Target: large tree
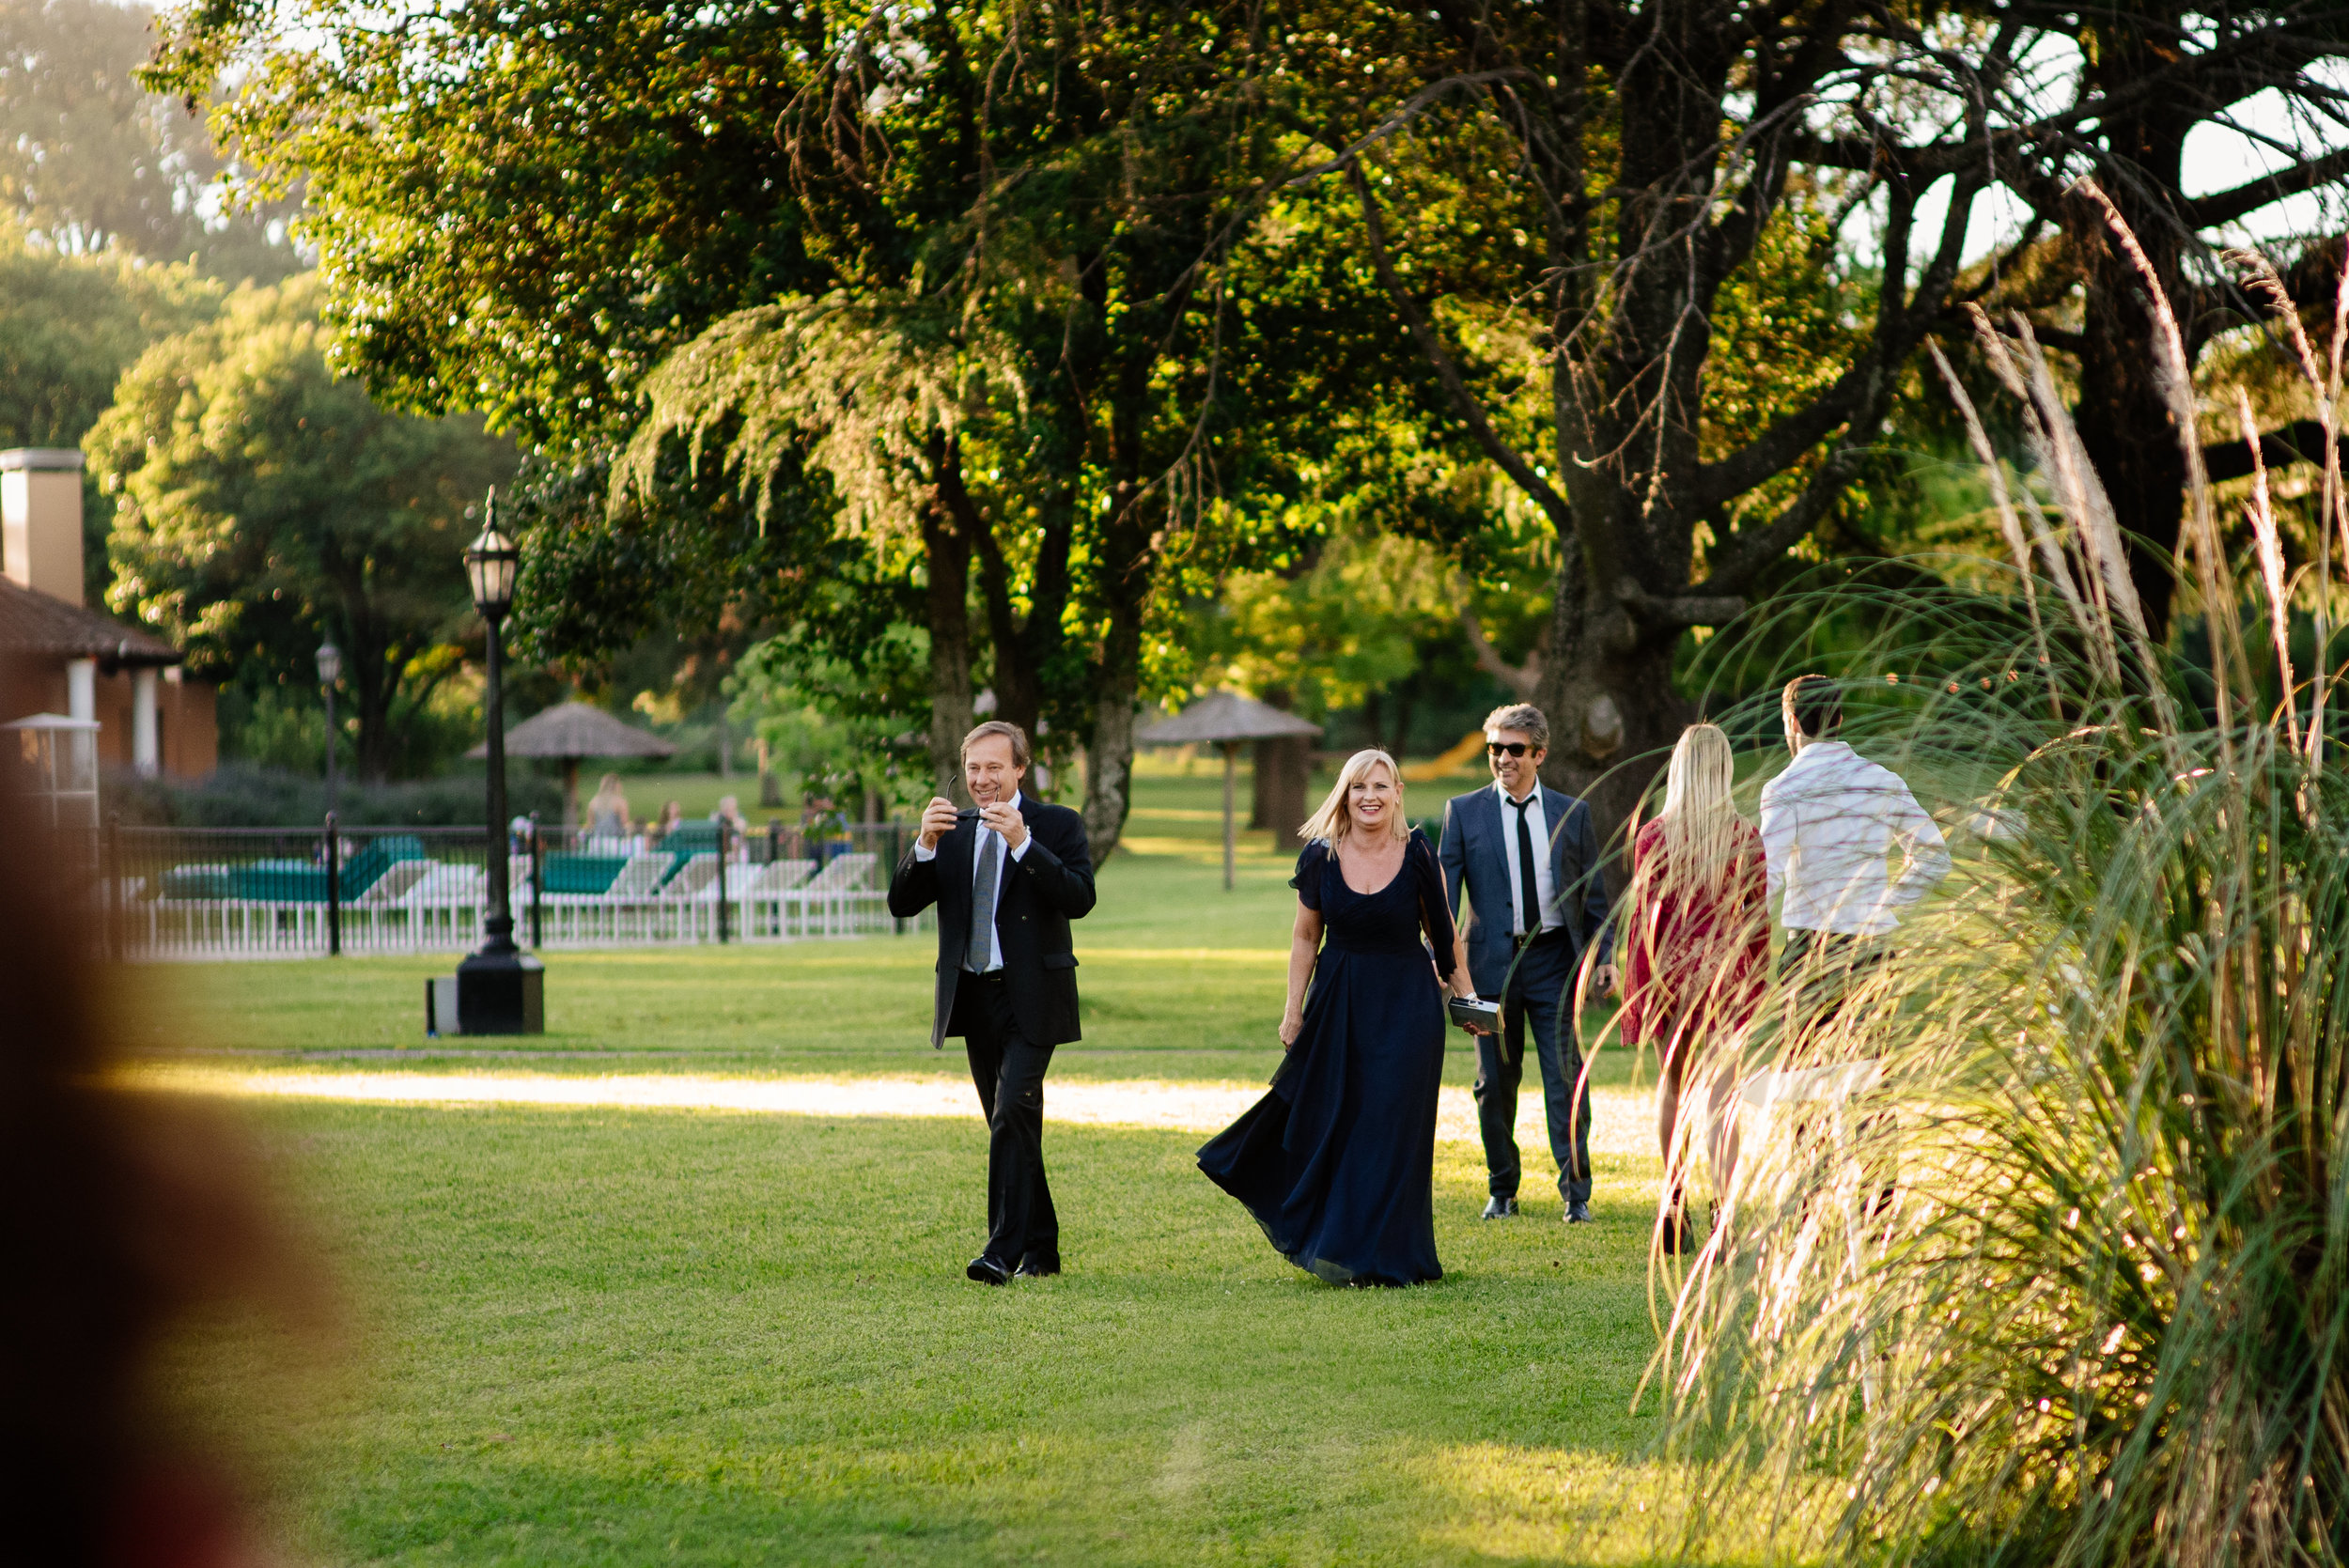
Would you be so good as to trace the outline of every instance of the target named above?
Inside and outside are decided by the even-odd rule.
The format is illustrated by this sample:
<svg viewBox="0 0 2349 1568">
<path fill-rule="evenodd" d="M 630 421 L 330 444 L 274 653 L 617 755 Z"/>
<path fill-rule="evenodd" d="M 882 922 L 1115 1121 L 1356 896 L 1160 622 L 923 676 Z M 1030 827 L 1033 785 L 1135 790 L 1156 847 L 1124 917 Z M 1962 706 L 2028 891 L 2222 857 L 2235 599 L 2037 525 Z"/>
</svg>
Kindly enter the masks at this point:
<svg viewBox="0 0 2349 1568">
<path fill-rule="evenodd" d="M 77 255 L 30 241 L 23 232 L 0 222 L 0 446 L 75 447 L 110 404 L 118 376 L 157 340 L 211 318 L 226 291 L 184 264 L 142 264 L 124 254 Z M 103 600 L 110 576 L 106 544 L 113 506 L 92 475 L 85 475 L 85 597 L 92 604 Z"/>
<path fill-rule="evenodd" d="M 218 202 L 222 165 L 193 106 L 147 89 L 134 76 L 153 48 L 152 13 L 146 6 L 111 0 L 0 0 L 0 204 L 61 254 L 94 255 L 113 251 L 158 260 L 189 261 L 217 276 L 274 281 L 301 266 L 285 232 L 286 204 L 247 211 Z"/>
<path fill-rule="evenodd" d="M 1548 771 L 1565 788 L 1599 788 L 1606 815 L 1619 819 L 1646 781 L 1645 768 L 1609 769 L 1668 746 L 1688 713 L 1671 678 L 1686 629 L 1731 619 L 1788 552 L 1834 519 L 1886 426 L 1909 360 L 1929 333 L 1962 325 L 1954 306 L 1998 284 L 2000 267 L 1967 268 L 1967 232 L 1994 183 L 2046 196 L 2115 155 L 2100 133 L 2166 100 L 2201 115 L 2267 85 L 2319 96 L 2309 37 L 2326 37 L 2333 15 L 2300 6 L 2182 11 L 2165 21 L 2022 4 L 1889 9 L 1832 0 L 1751 7 L 1688 0 L 1556 0 L 1504 8 L 1461 0 L 1382 13 L 1406 70 L 1373 115 L 1329 125 L 1321 178 L 1348 184 L 1364 218 L 1366 254 L 1470 435 L 1557 528 L 1563 560 L 1537 691 L 1559 736 Z M 1435 305 L 1476 286 L 1418 258 L 1431 236 L 1391 185 L 1423 165 L 1482 191 L 1482 221 L 1498 258 L 1517 263 L 1502 298 L 1522 303 L 1549 381 L 1550 413 L 1537 446 L 1519 445 L 1487 407 Z M 1797 355 L 1766 397 L 1734 408 L 1718 395 L 1713 367 L 1742 330 L 1766 346 L 1786 331 L 1754 276 L 1807 251 L 1802 276 L 1833 282 L 1837 306 L 1820 337 L 1847 339 L 1835 373 L 1807 377 L 1816 359 Z M 2214 204 L 2237 210 L 2323 175 L 2317 163 Z M 2148 46 L 2121 60 L 2100 41 L 2133 30 Z M 2115 356 L 2143 334 L 2098 322 Z M 1864 247 L 1837 242 L 1850 222 L 1868 225 Z"/>
<path fill-rule="evenodd" d="M 983 678 L 1004 711 L 1086 750 L 1089 823 L 1105 849 L 1122 823 L 1145 622 L 1173 552 L 1191 551 L 1211 500 L 1235 485 L 1214 440 L 1243 422 L 1217 404 L 1220 336 L 1232 323 L 1218 268 L 1273 187 L 1261 88 L 1278 64 L 1263 14 L 1241 5 L 1097 9 L 1003 3 L 882 11 L 833 5 L 395 8 L 244 0 L 180 11 L 157 81 L 195 91 L 236 64 L 243 84 L 218 121 L 274 180 L 305 179 L 344 355 L 385 396 L 431 412 L 475 406 L 524 439 L 593 459 L 632 427 L 649 369 L 699 339 L 666 384 L 662 414 L 758 415 L 759 374 L 781 386 L 780 443 L 754 466 L 847 428 L 821 455 L 885 565 L 926 596 L 935 756 L 948 759 Z M 944 366 L 928 390 L 902 384 L 921 365 Z"/>
<path fill-rule="evenodd" d="M 315 285 L 301 279 L 271 288 L 240 290 L 216 321 L 155 344 L 124 374 L 115 403 L 84 441 L 92 467 L 117 504 L 110 603 L 179 638 L 199 669 L 273 680 L 289 673 L 305 686 L 321 634 L 343 648 L 363 776 L 385 779 L 400 760 L 401 727 L 457 668 L 472 610 L 460 566 L 470 506 L 514 471 L 510 446 L 484 433 L 477 415 L 424 420 L 378 408 L 358 382 L 333 374 L 315 316 Z"/>
</svg>

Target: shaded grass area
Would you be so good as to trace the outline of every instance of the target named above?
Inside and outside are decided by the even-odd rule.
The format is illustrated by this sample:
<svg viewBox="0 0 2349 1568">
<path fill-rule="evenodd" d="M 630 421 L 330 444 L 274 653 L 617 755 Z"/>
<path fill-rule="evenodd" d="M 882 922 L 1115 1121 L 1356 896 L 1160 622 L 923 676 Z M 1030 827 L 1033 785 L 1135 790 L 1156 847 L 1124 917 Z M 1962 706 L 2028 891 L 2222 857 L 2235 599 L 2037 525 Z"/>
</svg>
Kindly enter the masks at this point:
<svg viewBox="0 0 2349 1568">
<path fill-rule="evenodd" d="M 443 1068 L 466 1063 L 561 1072 L 665 1070 L 739 1073 L 960 1073 L 960 1051 L 927 1049 L 935 935 L 922 932 L 832 941 L 546 954 L 547 1034 L 509 1040 L 424 1039 L 423 982 L 454 968 L 455 955 L 146 967 L 127 984 L 122 1029 L 138 1055 L 299 1059 Z M 1294 858 L 1274 852 L 1265 831 L 1243 836 L 1234 892 L 1221 888 L 1221 781 L 1164 777 L 1139 782 L 1127 844 L 1100 872 L 1098 907 L 1075 926 L 1085 1038 L 1055 1052 L 1056 1078 L 1261 1081 L 1274 1068 L 1294 896 L 1287 884 Z M 1473 1048 L 1456 1032 L 1447 1055 L 1446 1082 L 1473 1080 Z M 1619 1048 L 1597 1058 L 1595 1082 L 1628 1081 L 1633 1063 Z M 1584 1032 L 1595 1036 L 1606 1015 L 1594 1009 Z"/>
<path fill-rule="evenodd" d="M 1435 1197 L 1445 1281 L 1401 1293 L 1331 1290 L 1273 1257 L 1250 1221 L 1192 1168 L 1193 1136 L 1050 1126 L 1047 1140 L 1070 1272 L 994 1292 L 958 1277 L 983 1229 L 983 1130 L 972 1124 L 729 1115 L 268 1104 L 251 1109 L 250 1125 L 350 1287 L 349 1362 L 334 1374 L 288 1383 L 281 1345 L 220 1328 L 185 1351 L 180 1382 L 189 1405 L 256 1455 L 290 1537 L 325 1560 L 371 1562 L 1278 1563 L 1641 1560 L 1654 1546 L 1617 1485 L 1652 1499 L 1656 1476 L 1633 1463 L 1651 1428 L 1626 1410 L 1653 1342 L 1642 1283 L 1654 1163 L 1598 1162 L 1597 1224 L 1568 1230 L 1554 1215 L 1481 1225 L 1482 1172 L 1470 1150 L 1439 1146 Z"/>
</svg>

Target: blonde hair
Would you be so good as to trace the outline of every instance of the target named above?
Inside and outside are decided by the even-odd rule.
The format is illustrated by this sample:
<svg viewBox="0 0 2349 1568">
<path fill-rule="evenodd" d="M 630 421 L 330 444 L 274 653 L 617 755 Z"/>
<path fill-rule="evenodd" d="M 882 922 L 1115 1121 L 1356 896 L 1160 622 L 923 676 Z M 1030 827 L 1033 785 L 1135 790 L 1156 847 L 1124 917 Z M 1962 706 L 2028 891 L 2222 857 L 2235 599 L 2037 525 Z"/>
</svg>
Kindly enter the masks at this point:
<svg viewBox="0 0 2349 1568">
<path fill-rule="evenodd" d="M 1668 766 L 1665 800 L 1661 813 L 1663 859 L 1675 892 L 1714 888 L 1727 876 L 1738 843 L 1740 821 L 1734 805 L 1735 758 L 1729 739 L 1721 729 L 1708 722 L 1688 725 L 1675 745 Z"/>
<path fill-rule="evenodd" d="M 1385 766 L 1394 787 L 1395 808 L 1390 822 L 1392 836 L 1399 842 L 1408 840 L 1410 829 L 1402 808 L 1405 785 L 1401 770 L 1392 755 L 1376 747 L 1355 753 L 1343 766 L 1334 785 L 1318 809 L 1300 826 L 1300 836 L 1309 841 L 1317 840 L 1334 848 L 1353 826 L 1347 803 L 1350 787 L 1366 775 L 1371 767 Z"/>
</svg>

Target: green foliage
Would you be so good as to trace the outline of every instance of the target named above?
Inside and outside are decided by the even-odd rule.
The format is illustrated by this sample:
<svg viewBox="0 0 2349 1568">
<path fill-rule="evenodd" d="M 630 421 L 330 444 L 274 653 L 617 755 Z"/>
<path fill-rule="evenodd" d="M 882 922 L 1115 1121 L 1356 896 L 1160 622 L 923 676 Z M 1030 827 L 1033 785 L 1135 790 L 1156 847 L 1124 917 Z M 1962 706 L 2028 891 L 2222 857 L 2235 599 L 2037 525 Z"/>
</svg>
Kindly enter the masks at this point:
<svg viewBox="0 0 2349 1568">
<path fill-rule="evenodd" d="M 167 90 L 210 91 L 226 70 L 240 86 L 214 113 L 215 128 L 256 160 L 243 184 L 264 198 L 302 188 L 301 230 L 336 283 L 326 306 L 342 363 L 362 371 L 386 402 L 435 414 L 475 409 L 528 443 L 565 449 L 591 442 L 626 415 L 636 383 L 654 362 L 719 316 L 803 285 L 810 272 L 798 237 L 801 219 L 773 139 L 777 117 L 816 78 L 833 20 L 820 8 L 709 7 L 679 1 L 612 13 L 575 8 L 453 8 L 423 25 L 383 27 L 381 11 L 358 6 L 235 3 L 176 14 L 153 80 Z"/>
<path fill-rule="evenodd" d="M 356 772 L 377 778 L 440 759 L 413 754 L 421 722 L 437 691 L 459 670 L 472 615 L 459 557 L 470 532 L 465 510 L 513 471 L 510 450 L 467 415 L 429 421 L 391 414 L 330 369 L 313 307 L 317 284 L 306 279 L 233 295 L 217 321 L 156 343 L 121 380 L 116 403 L 85 441 L 95 473 L 117 505 L 111 604 L 180 639 L 196 669 L 257 689 L 286 680 L 310 685 L 319 640 L 330 634 L 342 649 L 356 734 Z"/>
<path fill-rule="evenodd" d="M 320 824 L 329 804 L 318 757 L 296 757 L 290 769 L 231 759 L 200 781 L 110 772 L 103 786 L 109 811 L 127 824 L 192 827 L 282 827 Z M 433 779 L 383 784 L 340 778 L 334 806 L 339 822 L 350 827 L 432 826 L 483 828 L 486 815 L 485 784 L 478 770 L 465 769 Z M 536 814 L 548 822 L 558 821 L 563 805 L 559 783 L 526 767 L 508 767 L 508 805 L 514 814 Z"/>
<path fill-rule="evenodd" d="M 255 690 L 232 683 L 220 691 L 216 714 L 221 753 L 261 769 L 278 772 L 324 774 L 327 729 L 323 704 L 306 689 L 265 687 Z M 347 741 L 337 735 L 338 754 L 347 769 L 349 755 Z"/>
<path fill-rule="evenodd" d="M 1229 685 L 1256 693 L 1275 689 L 1292 697 L 1297 710 L 1317 720 L 1336 710 L 1358 708 L 1372 693 L 1401 679 L 1418 666 L 1421 641 L 1457 631 L 1456 583 L 1445 561 L 1423 541 L 1351 529 L 1334 536 L 1299 572 L 1241 571 L 1227 576 L 1221 597 L 1197 606 L 1184 648 L 1202 689 Z"/>
<path fill-rule="evenodd" d="M 109 404 L 119 375 L 155 340 L 206 322 L 217 311 L 224 291 L 185 265 L 141 265 L 122 254 L 73 255 L 34 244 L 15 224 L 0 219 L 0 446 L 75 447 Z M 105 544 L 114 507 L 93 475 L 85 475 L 85 600 L 102 603 L 110 579 Z"/>
<path fill-rule="evenodd" d="M 0 6 L 0 205 L 59 254 L 95 256 L 109 252 L 188 263 L 214 277 L 275 282 L 300 265 L 283 228 L 287 204 L 263 213 L 222 210 L 216 182 L 223 172 L 199 117 L 170 97 L 146 90 L 134 77 L 152 49 L 152 12 L 145 6 L 101 0 L 8 0 Z"/>
<path fill-rule="evenodd" d="M 73 446 L 109 405 L 118 375 L 157 339 L 196 327 L 215 315 L 225 291 L 183 265 L 141 265 L 120 255 L 74 256 L 33 245 L 14 225 L 0 225 L 0 441 L 8 445 Z"/>
<path fill-rule="evenodd" d="M 852 802 L 868 791 L 888 802 L 911 806 L 928 798 L 931 783 L 920 730 L 926 712 L 926 634 L 920 627 L 893 621 L 852 648 L 853 658 L 831 651 L 842 644 L 805 623 L 752 649 L 730 682 L 731 716 L 768 744 L 771 767 L 799 776 L 802 794 Z"/>
</svg>

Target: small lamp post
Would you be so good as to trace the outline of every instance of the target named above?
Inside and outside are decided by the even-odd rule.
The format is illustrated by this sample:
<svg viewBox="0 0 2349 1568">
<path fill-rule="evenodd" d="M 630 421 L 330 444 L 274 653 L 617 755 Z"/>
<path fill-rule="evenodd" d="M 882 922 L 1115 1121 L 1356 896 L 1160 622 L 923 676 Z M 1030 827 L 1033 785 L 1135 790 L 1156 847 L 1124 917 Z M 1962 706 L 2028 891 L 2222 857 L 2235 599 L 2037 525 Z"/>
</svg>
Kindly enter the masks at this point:
<svg viewBox="0 0 2349 1568">
<path fill-rule="evenodd" d="M 512 603 L 521 555 L 516 544 L 496 529 L 494 489 L 486 505 L 483 530 L 463 555 L 474 603 L 488 625 L 485 701 L 489 850 L 487 871 L 488 909 L 483 948 L 460 962 L 456 979 L 459 1031 L 467 1034 L 543 1033 L 542 964 L 515 946 L 508 894 L 509 854 L 502 703 L 502 623 Z"/>
<path fill-rule="evenodd" d="M 340 651 L 330 639 L 320 644 L 316 656 L 318 675 L 323 691 L 326 727 L 325 751 L 325 768 L 327 810 L 332 814 L 337 807 L 337 782 L 336 734 L 334 713 L 334 688 L 341 673 L 342 658 Z"/>
</svg>

